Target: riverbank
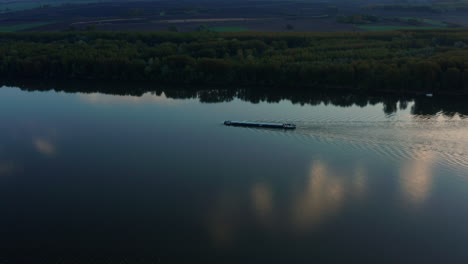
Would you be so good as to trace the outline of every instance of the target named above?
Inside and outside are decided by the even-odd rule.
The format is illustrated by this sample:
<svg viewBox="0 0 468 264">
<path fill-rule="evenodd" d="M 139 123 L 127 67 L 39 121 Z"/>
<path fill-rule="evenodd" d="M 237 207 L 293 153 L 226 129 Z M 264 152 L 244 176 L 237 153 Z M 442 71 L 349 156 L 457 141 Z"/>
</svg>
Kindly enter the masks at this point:
<svg viewBox="0 0 468 264">
<path fill-rule="evenodd" d="M 468 90 L 468 30 L 406 30 L 402 31 L 367 33 L 357 32 L 325 33 L 265 33 L 251 32 L 229 33 L 190 33 L 94 32 L 34 33 L 11 33 L 0 34 L 0 56 L 2 60 L 0 67 L 0 77 L 19 80 L 31 79 L 40 80 L 67 81 L 74 80 L 151 82 L 155 85 L 210 85 L 228 87 L 259 87 L 271 89 L 299 89 L 304 90 L 341 89 L 368 93 L 374 91 L 419 94 L 431 93 L 438 94 L 466 94 Z"/>
</svg>

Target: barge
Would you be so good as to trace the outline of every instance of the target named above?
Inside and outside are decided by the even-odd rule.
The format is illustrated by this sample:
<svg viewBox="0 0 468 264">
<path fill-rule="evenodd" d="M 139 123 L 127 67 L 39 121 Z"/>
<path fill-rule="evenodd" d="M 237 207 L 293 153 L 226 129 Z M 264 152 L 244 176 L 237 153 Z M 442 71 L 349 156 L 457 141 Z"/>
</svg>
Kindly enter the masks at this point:
<svg viewBox="0 0 468 264">
<path fill-rule="evenodd" d="M 288 123 L 266 123 L 252 122 L 232 121 L 226 121 L 225 120 L 224 125 L 229 126 L 252 127 L 267 128 L 289 129 L 295 129 L 296 125 Z"/>
</svg>

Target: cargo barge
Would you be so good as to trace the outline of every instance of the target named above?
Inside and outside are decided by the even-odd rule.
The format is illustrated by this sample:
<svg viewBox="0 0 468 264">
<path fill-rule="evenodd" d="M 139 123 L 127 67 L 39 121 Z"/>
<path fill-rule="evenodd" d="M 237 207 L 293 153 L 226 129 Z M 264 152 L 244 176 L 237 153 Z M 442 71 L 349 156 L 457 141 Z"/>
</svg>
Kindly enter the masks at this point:
<svg viewBox="0 0 468 264">
<path fill-rule="evenodd" d="M 288 123 L 266 123 L 252 122 L 232 121 L 226 121 L 225 120 L 224 125 L 229 126 L 252 127 L 265 128 L 269 128 L 288 129 L 295 129 L 296 125 Z"/>
</svg>

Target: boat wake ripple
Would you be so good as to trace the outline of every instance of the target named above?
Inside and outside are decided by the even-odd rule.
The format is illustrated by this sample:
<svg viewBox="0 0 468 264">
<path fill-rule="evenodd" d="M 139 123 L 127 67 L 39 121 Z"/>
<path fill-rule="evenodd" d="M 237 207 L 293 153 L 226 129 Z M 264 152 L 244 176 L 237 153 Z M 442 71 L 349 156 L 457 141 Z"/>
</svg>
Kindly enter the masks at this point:
<svg viewBox="0 0 468 264">
<path fill-rule="evenodd" d="M 397 160 L 412 160 L 425 159 L 428 155 L 437 157 L 435 162 L 441 165 L 466 172 L 468 168 L 468 119 L 460 118 L 445 119 L 436 116 L 412 116 L 406 120 L 392 119 L 383 120 L 379 117 L 361 117 L 357 120 L 322 119 L 311 121 L 303 119 L 289 120 L 297 125 L 297 129 L 293 131 L 282 132 L 274 130 L 265 130 L 251 129 L 257 133 L 265 133 L 297 138 L 305 144 L 311 140 L 318 142 L 334 145 L 341 148 L 372 151 L 376 154 L 386 159 Z M 286 122 L 283 120 L 266 120 L 270 122 Z"/>
</svg>

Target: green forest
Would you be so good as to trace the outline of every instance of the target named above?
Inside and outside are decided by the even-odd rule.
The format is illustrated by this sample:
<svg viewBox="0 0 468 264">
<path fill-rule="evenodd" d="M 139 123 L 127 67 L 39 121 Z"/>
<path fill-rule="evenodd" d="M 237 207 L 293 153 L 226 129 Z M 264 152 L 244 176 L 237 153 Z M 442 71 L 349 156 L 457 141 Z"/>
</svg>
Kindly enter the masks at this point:
<svg viewBox="0 0 468 264">
<path fill-rule="evenodd" d="M 186 33 L 170 32 L 145 33 L 139 32 L 104 32 L 4 33 L 0 33 L 0 77 L 5 81 L 32 80 L 36 79 L 53 80 L 97 80 L 148 81 L 156 84 L 211 85 L 300 88 L 305 89 L 348 89 L 370 91 L 468 93 L 468 31 L 459 29 L 429 30 L 408 30 L 385 32 L 296 33 L 233 32 L 229 33 L 199 32 Z"/>
</svg>

